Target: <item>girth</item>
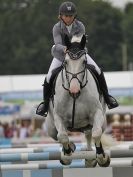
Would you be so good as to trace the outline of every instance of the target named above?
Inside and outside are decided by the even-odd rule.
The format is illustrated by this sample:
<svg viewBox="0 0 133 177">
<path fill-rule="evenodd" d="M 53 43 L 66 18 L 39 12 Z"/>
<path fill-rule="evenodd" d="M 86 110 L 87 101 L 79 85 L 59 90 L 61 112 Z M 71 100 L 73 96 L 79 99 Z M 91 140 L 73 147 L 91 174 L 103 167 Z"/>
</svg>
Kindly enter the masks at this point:
<svg viewBox="0 0 133 177">
<path fill-rule="evenodd" d="M 82 132 L 82 133 L 87 130 L 90 129 L 90 130 L 94 127 L 92 125 L 88 124 L 87 126 L 78 128 L 67 127 L 67 130 L 73 132 Z"/>
</svg>

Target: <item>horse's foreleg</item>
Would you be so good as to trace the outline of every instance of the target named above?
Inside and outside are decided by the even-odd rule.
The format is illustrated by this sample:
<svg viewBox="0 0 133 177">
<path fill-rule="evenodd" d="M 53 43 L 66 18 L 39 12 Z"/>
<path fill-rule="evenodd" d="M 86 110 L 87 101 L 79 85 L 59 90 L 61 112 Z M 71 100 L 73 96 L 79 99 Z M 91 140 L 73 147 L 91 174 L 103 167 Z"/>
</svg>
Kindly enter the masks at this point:
<svg viewBox="0 0 133 177">
<path fill-rule="evenodd" d="M 87 151 L 92 151 L 93 150 L 92 147 L 91 142 L 92 144 L 92 129 L 87 129 L 89 130 L 84 131 L 87 144 Z M 97 161 L 95 157 L 94 159 L 85 159 L 85 166 L 88 167 L 95 167 L 97 165 Z"/>
<path fill-rule="evenodd" d="M 101 109 L 97 110 L 96 114 L 95 114 L 93 127 L 92 132 L 92 136 L 94 140 L 95 144 L 96 150 L 97 161 L 99 165 L 105 167 L 109 166 L 110 162 L 110 158 L 108 154 L 105 153 L 103 147 L 102 148 L 101 137 L 103 132 L 102 132 L 104 121 L 105 123 L 104 118 L 105 118 L 101 110 L 99 110 Z"/>
<path fill-rule="evenodd" d="M 104 117 L 101 109 L 97 109 L 97 110 L 94 116 L 93 124 L 92 133 L 92 137 L 95 139 L 93 140 L 98 139 L 96 140 L 98 144 L 99 143 L 101 143 L 97 141 L 100 140 L 101 138 L 102 133 L 102 129 L 104 121 Z"/>
<path fill-rule="evenodd" d="M 60 117 L 56 114 L 54 114 L 55 125 L 58 132 L 57 137 L 59 141 L 63 146 L 64 147 L 68 148 L 69 139 L 68 136 L 66 129 L 61 119 L 61 117 Z"/>
<path fill-rule="evenodd" d="M 102 146 L 101 139 L 101 137 L 97 137 L 96 139 L 95 137 L 95 141 L 96 153 L 96 157 L 98 158 L 96 158 L 99 165 L 99 166 L 104 167 L 108 167 L 110 164 L 110 158 L 108 154 L 104 152 L 104 150 Z"/>
<path fill-rule="evenodd" d="M 92 132 L 92 137 L 93 137 L 96 148 L 96 153 L 98 154 L 102 154 L 103 152 L 103 148 L 99 148 L 101 147 L 101 140 L 102 132 L 102 128 L 104 121 L 102 112 L 99 108 L 96 113 L 95 113 L 93 125 Z"/>
<path fill-rule="evenodd" d="M 74 144 L 69 142 L 69 140 L 68 136 L 67 131 L 60 117 L 56 114 L 54 116 L 55 121 L 55 125 L 58 132 L 57 137 L 60 143 L 61 143 L 63 147 L 62 151 L 64 152 L 64 155 L 68 155 L 68 156 L 72 154 L 72 153 L 75 149 L 75 145 Z M 72 161 L 71 159 L 67 159 L 65 160 L 60 160 L 60 163 L 64 165 L 70 165 Z"/>
<path fill-rule="evenodd" d="M 91 151 L 92 149 L 91 143 L 92 137 L 92 129 L 91 129 L 84 131 L 84 132 L 87 145 L 87 150 Z"/>
</svg>

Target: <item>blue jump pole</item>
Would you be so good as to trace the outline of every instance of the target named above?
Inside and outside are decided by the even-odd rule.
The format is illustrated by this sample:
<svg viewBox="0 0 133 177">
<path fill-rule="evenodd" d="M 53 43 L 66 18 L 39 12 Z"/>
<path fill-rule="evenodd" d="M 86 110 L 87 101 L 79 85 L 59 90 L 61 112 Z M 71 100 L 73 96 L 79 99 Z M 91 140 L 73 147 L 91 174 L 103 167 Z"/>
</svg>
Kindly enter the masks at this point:
<svg viewBox="0 0 133 177">
<path fill-rule="evenodd" d="M 17 148 L 38 148 L 36 147 L 41 148 L 47 148 L 51 147 L 54 148 L 54 147 L 58 148 L 62 147 L 62 145 L 58 143 L 51 143 L 47 144 L 18 144 L 12 145 L 14 144 L 4 145 L 0 145 L 0 149 L 4 149 Z M 82 147 L 86 146 L 86 143 L 75 143 L 76 146 L 82 146 Z"/>
<path fill-rule="evenodd" d="M 56 151 L 54 152 L 50 152 L 34 153 L 22 153 L 6 154 L 1 154 L 0 157 L 0 162 L 20 162 L 25 161 L 23 162 L 33 161 L 50 160 L 58 160 L 75 159 L 83 159 L 87 158 L 91 159 L 96 158 L 96 154 L 95 151 L 76 151 L 70 156 L 65 156 L 62 152 Z"/>
<path fill-rule="evenodd" d="M 57 146 L 53 147 L 55 146 L 52 146 L 48 147 L 40 147 L 34 148 L 36 147 L 26 148 L 14 148 L 0 149 L 0 154 L 6 154 L 10 153 L 8 154 L 17 153 L 32 153 L 47 152 L 53 152 L 58 151 L 56 152 L 60 151 L 60 152 L 62 151 L 62 147 L 61 146 L 59 147 Z M 81 145 L 77 145 L 76 148 L 77 151 L 84 151 L 88 149 L 86 147 Z"/>
</svg>

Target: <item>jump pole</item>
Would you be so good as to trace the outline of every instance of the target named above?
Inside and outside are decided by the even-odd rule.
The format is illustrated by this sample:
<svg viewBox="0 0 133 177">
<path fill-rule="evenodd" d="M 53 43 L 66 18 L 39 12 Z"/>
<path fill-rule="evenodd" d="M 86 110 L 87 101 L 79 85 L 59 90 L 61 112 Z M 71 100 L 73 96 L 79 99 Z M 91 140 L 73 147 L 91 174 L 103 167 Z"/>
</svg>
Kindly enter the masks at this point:
<svg viewBox="0 0 133 177">
<path fill-rule="evenodd" d="M 58 148 L 62 147 L 62 145 L 58 143 L 50 143 L 46 144 L 13 144 L 15 145 L 11 144 L 5 145 L 0 145 L 0 149 L 4 149 L 17 148 L 38 148 L 36 147 L 40 148 L 38 147 L 44 148 L 53 147 L 54 148 Z M 86 146 L 86 143 L 75 143 L 76 146 L 84 146 L 82 147 Z"/>
<path fill-rule="evenodd" d="M 96 156 L 95 151 L 89 151 L 89 153 L 86 151 L 77 151 L 71 154 L 73 155 L 69 156 L 65 156 L 62 152 L 57 151 L 55 152 L 51 152 L 35 153 L 22 153 L 18 154 L 20 153 L 10 154 L 1 154 L 0 157 L 0 162 L 20 162 L 25 161 L 23 162 L 29 161 L 33 161 L 50 160 L 61 160 L 72 159 L 70 160 L 77 159 L 83 159 L 87 158 L 91 159 L 96 158 Z"/>
<path fill-rule="evenodd" d="M 94 151 L 75 151 L 71 156 L 67 156 L 62 153 L 62 152 L 57 151 L 55 152 L 51 152 L 33 153 L 23 153 L 5 154 L 1 154 L 0 157 L 0 162 L 21 162 L 34 161 L 51 160 L 61 160 L 72 159 L 70 160 L 77 159 L 92 159 L 96 158 L 96 152 Z M 131 149 L 129 150 L 115 150 L 105 151 L 109 154 L 110 158 L 123 158 L 128 157 L 126 158 L 133 157 L 133 150 Z"/>
<path fill-rule="evenodd" d="M 32 153 L 47 152 L 53 152 L 58 151 L 56 152 L 61 151 L 62 151 L 62 147 L 60 146 L 61 147 L 55 146 L 56 147 L 49 146 L 51 147 L 32 147 L 28 148 L 30 147 L 26 148 L 14 148 L 0 149 L 0 154 L 5 154 L 20 153 Z M 81 145 L 77 145 L 76 148 L 77 151 L 85 151 L 87 148 L 86 147 Z"/>
<path fill-rule="evenodd" d="M 6 170 L 32 170 L 37 169 L 35 170 L 44 169 L 56 169 L 73 168 L 86 168 L 85 166 L 85 162 L 83 161 L 79 162 L 74 162 L 70 165 L 64 166 L 59 163 L 36 163 L 20 164 L 4 164 L 0 165 L 0 169 L 1 171 Z M 112 160 L 109 167 L 133 167 L 133 160 L 114 160 L 114 161 Z M 98 164 L 96 167 L 97 168 L 99 168 Z"/>
</svg>

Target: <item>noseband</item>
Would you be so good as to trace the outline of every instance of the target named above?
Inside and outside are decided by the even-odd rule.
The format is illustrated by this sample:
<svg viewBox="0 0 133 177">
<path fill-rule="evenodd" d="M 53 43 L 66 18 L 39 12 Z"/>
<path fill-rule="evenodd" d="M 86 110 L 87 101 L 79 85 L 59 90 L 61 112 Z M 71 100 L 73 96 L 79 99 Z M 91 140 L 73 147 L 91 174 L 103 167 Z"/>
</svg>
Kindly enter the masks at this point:
<svg viewBox="0 0 133 177">
<path fill-rule="evenodd" d="M 84 63 L 85 65 L 83 70 L 79 72 L 75 73 L 69 72 L 66 68 L 66 64 L 64 61 L 63 66 L 65 71 L 65 75 L 69 86 L 70 88 L 70 85 L 72 79 L 76 78 L 78 81 L 80 85 L 80 87 L 81 89 L 85 87 L 88 81 L 87 78 L 87 70 L 86 66 L 87 64 L 87 60 L 85 60 Z M 81 50 L 75 53 L 76 52 L 72 52 L 68 50 L 66 53 L 69 55 L 70 59 L 75 60 L 77 60 L 81 58 L 82 56 L 82 55 L 86 54 L 86 51 L 85 50 Z M 69 91 L 69 88 L 66 88 L 64 84 L 63 69 L 62 71 L 62 85 L 65 90 Z M 78 75 L 80 74 L 83 73 L 83 77 L 82 80 L 79 80 Z M 85 75 L 86 76 L 86 80 L 84 85 L 83 82 Z M 71 75 L 72 76 L 71 79 L 70 81 L 69 79 L 69 76 L 67 75 Z"/>
<path fill-rule="evenodd" d="M 81 50 L 77 52 L 74 51 L 72 52 L 68 50 L 68 51 L 65 53 L 69 55 L 70 59 L 75 60 L 79 59 L 79 57 L 80 59 L 82 55 L 86 54 L 86 51 L 85 50 Z"/>
</svg>

